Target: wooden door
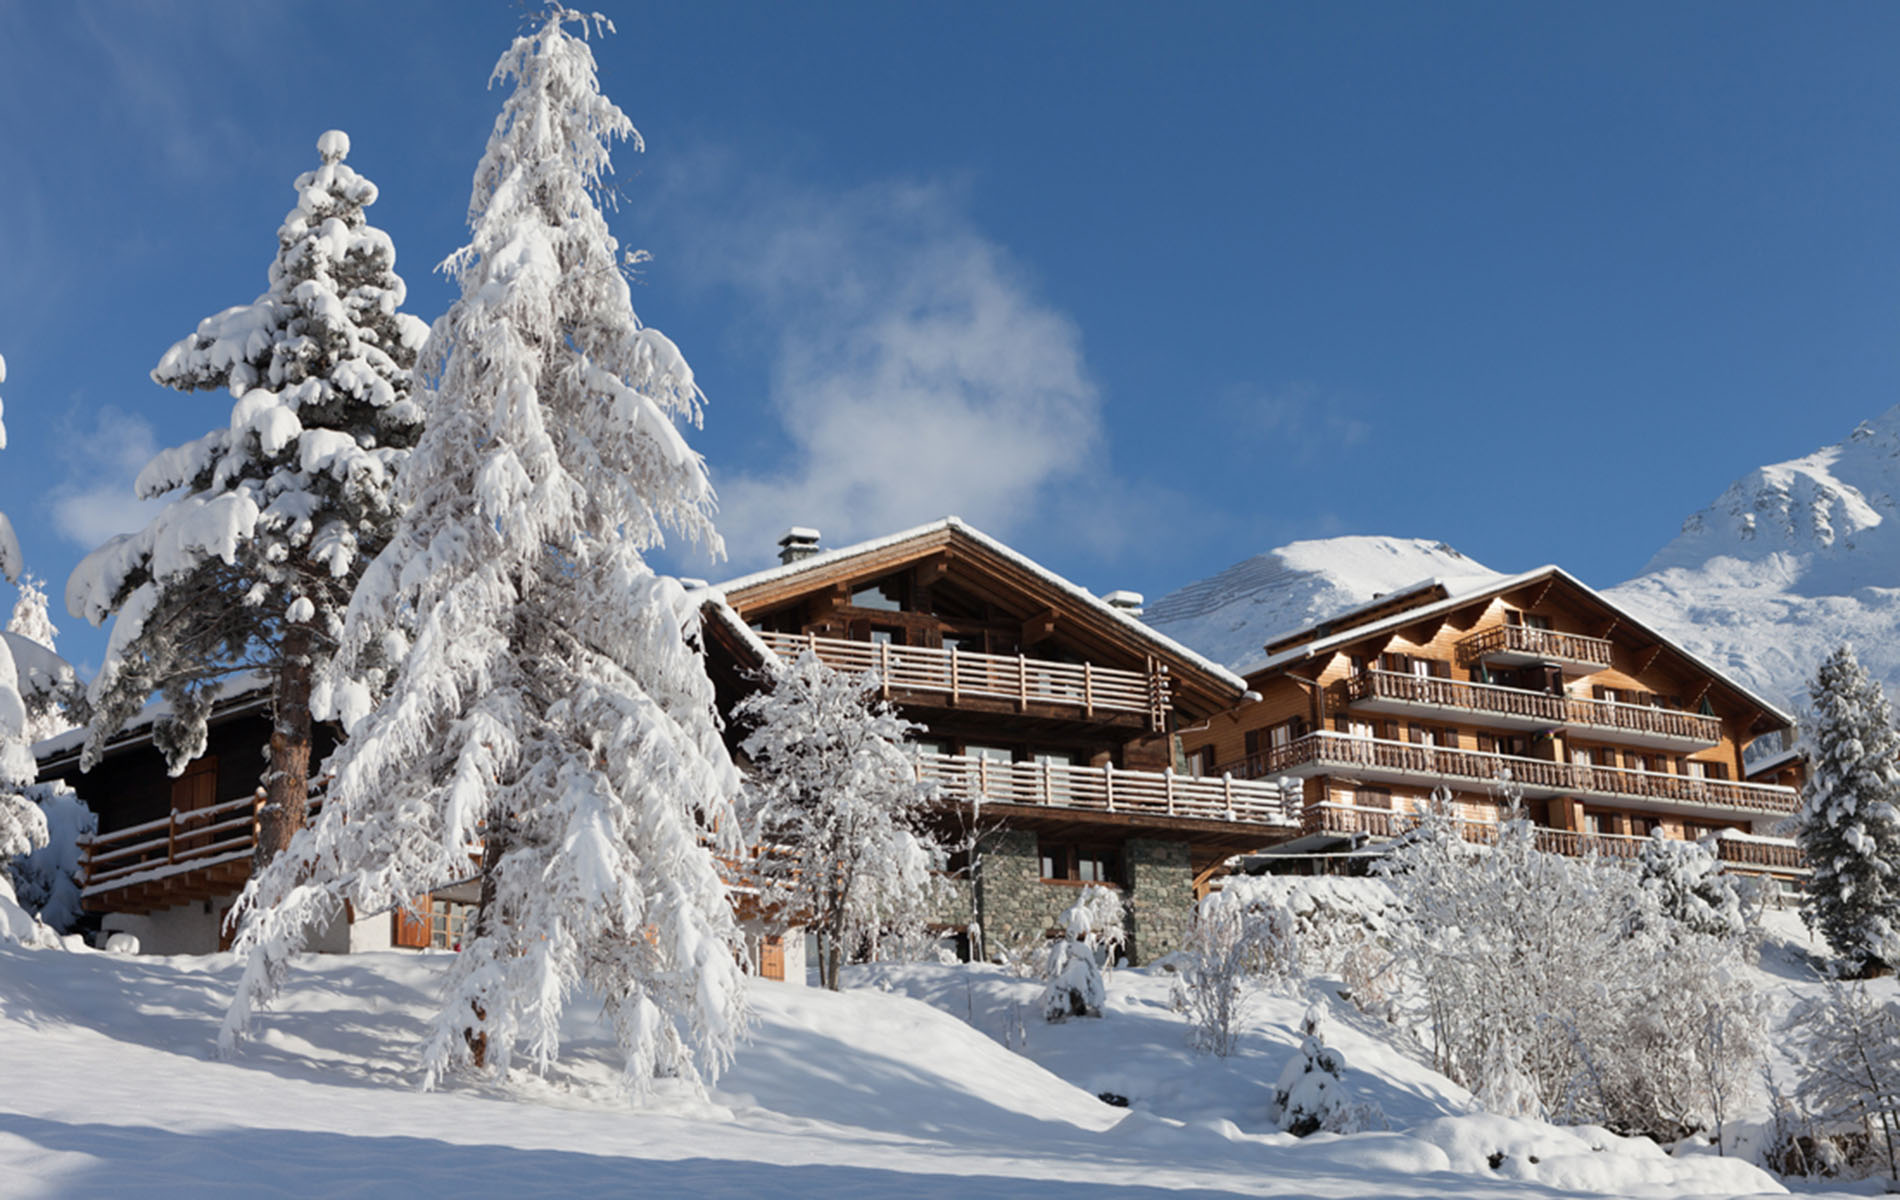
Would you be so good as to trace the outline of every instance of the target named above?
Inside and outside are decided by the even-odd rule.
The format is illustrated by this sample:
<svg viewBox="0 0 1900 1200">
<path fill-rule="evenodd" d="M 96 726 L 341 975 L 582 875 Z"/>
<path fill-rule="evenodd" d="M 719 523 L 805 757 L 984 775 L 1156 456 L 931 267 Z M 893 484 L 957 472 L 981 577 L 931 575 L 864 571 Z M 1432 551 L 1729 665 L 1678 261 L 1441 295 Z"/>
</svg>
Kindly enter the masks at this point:
<svg viewBox="0 0 1900 1200">
<path fill-rule="evenodd" d="M 172 782 L 172 809 L 180 816 L 208 808 L 216 803 L 217 761 L 216 756 L 206 755 L 195 760 Z M 211 823 L 210 818 L 186 822 L 180 819 L 174 844 L 174 857 L 182 857 L 203 851 L 214 838 L 203 830 Z"/>
<path fill-rule="evenodd" d="M 759 949 L 759 974 L 762 978 L 783 981 L 785 977 L 785 965 L 783 939 L 781 935 L 766 935 L 762 937 Z"/>
</svg>

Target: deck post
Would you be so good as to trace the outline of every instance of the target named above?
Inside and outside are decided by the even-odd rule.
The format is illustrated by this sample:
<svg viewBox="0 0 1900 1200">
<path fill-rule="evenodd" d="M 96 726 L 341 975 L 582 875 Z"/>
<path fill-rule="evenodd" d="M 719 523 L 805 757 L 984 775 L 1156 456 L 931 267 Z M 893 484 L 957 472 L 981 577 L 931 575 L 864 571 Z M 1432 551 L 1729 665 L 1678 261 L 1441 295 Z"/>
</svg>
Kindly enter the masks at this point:
<svg viewBox="0 0 1900 1200">
<path fill-rule="evenodd" d="M 951 706 L 956 706 L 960 700 L 960 687 L 958 661 L 956 648 L 952 646 L 949 652 Z"/>
<path fill-rule="evenodd" d="M 1175 816 L 1175 777 L 1173 767 L 1169 766 L 1163 770 L 1168 815 Z"/>
<path fill-rule="evenodd" d="M 167 831 L 167 851 L 166 864 L 170 865 L 175 862 L 176 850 L 176 837 L 178 821 L 178 811 L 174 808 L 169 811 Z"/>
<path fill-rule="evenodd" d="M 1027 693 L 1027 679 L 1026 658 L 1020 651 L 1017 656 L 1018 674 L 1018 712 L 1026 711 L 1028 698 Z"/>
<path fill-rule="evenodd" d="M 1041 763 L 1041 802 L 1046 806 L 1052 804 L 1052 785 L 1051 780 L 1052 764 L 1046 760 Z"/>
<path fill-rule="evenodd" d="M 890 661 L 890 642 L 884 642 L 879 644 L 880 666 L 880 676 L 882 688 L 882 698 L 888 701 L 891 696 Z"/>
<path fill-rule="evenodd" d="M 1112 762 L 1104 764 L 1103 768 L 1105 787 L 1105 799 L 1106 811 L 1111 812 L 1115 811 L 1115 804 L 1113 774 L 1115 769 Z"/>
<path fill-rule="evenodd" d="M 1093 681 L 1092 676 L 1092 664 L 1086 660 L 1083 664 L 1084 684 L 1084 700 L 1085 716 L 1092 718 L 1094 714 Z"/>
<path fill-rule="evenodd" d="M 1234 804 L 1231 773 L 1223 773 L 1223 788 L 1227 817 L 1231 822 L 1235 817 Z"/>
</svg>

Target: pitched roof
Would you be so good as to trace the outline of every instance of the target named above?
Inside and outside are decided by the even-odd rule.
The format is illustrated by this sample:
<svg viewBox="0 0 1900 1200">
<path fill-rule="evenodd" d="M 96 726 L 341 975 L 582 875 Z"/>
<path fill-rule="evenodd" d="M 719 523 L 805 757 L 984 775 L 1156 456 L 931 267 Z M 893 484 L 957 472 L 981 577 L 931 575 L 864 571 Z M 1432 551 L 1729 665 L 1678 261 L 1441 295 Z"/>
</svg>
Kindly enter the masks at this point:
<svg viewBox="0 0 1900 1200">
<path fill-rule="evenodd" d="M 1160 656 L 1189 666 L 1219 683 L 1238 697 L 1248 686 L 1239 675 L 1161 633 L 1071 581 L 952 515 L 896 533 L 819 553 L 791 563 L 748 574 L 713 586 L 728 601 L 770 586 L 809 576 L 820 576 L 877 553 L 911 544 L 925 544 L 951 539 L 963 541 L 1036 577 L 1041 583 L 1068 598 L 1136 644 L 1143 645 Z"/>
<path fill-rule="evenodd" d="M 1545 565 L 1526 572 L 1470 585 L 1438 600 L 1334 632 L 1325 632 L 1310 640 L 1291 645 L 1298 632 L 1276 640 L 1272 645 L 1287 647 L 1273 654 L 1249 671 L 1249 678 L 1278 671 L 1356 642 L 1390 632 L 1547 579 L 1557 579 L 1574 588 L 1617 617 L 1619 623 L 1639 630 L 1782 724 L 1793 724 L 1793 716 L 1737 681 L 1706 660 L 1662 634 L 1579 579 L 1555 565 Z M 1341 621 L 1337 618 L 1308 627 L 1315 630 L 1329 630 Z M 1388 603 L 1390 595 L 1360 609 Z M 1425 589 L 1425 584 L 1404 590 Z"/>
</svg>

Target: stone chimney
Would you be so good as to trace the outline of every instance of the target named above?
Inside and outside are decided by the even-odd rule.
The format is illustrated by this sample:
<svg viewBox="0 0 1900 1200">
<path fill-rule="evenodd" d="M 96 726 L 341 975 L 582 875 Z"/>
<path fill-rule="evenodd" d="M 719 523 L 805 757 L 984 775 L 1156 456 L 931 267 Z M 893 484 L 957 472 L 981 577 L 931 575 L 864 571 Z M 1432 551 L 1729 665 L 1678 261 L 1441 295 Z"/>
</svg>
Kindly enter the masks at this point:
<svg viewBox="0 0 1900 1200">
<path fill-rule="evenodd" d="M 788 565 L 813 556 L 820 552 L 820 531 L 814 528 L 800 527 L 790 527 L 778 541 L 780 564 Z"/>
<path fill-rule="evenodd" d="M 1141 593 L 1127 590 L 1114 590 L 1101 597 L 1107 605 L 1131 617 L 1139 618 L 1143 615 L 1144 597 Z"/>
</svg>

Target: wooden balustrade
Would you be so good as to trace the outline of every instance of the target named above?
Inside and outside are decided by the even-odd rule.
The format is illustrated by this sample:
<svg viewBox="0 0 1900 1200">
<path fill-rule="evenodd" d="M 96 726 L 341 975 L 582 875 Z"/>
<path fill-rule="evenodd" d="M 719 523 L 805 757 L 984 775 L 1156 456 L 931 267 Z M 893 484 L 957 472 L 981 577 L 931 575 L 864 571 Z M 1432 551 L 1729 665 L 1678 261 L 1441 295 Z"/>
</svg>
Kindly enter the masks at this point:
<svg viewBox="0 0 1900 1200">
<path fill-rule="evenodd" d="M 1382 670 L 1367 670 L 1348 679 L 1347 692 L 1350 702 L 1381 701 L 1523 719 L 1558 726 L 1586 728 L 1673 739 L 1713 746 L 1721 740 L 1721 723 L 1716 717 L 1652 706 L 1566 696 L 1486 684 Z"/>
<path fill-rule="evenodd" d="M 1253 779 L 1334 772 L 1420 778 L 1422 786 L 1452 779 L 1495 785 L 1505 777 L 1528 794 L 1585 794 L 1707 808 L 1724 808 L 1779 815 L 1793 814 L 1799 799 L 1793 788 L 1616 767 L 1584 765 L 1318 731 L 1222 768 L 1237 777 Z"/>
<path fill-rule="evenodd" d="M 1302 831 L 1308 834 L 1360 835 L 1383 840 L 1399 837 L 1417 826 L 1418 814 L 1391 809 L 1323 802 L 1306 808 Z M 1575 831 L 1536 825 L 1533 842 L 1537 850 L 1579 858 L 1587 855 L 1624 860 L 1638 859 L 1651 836 Z M 1805 859 L 1793 840 L 1750 836 L 1714 838 L 1716 855 L 1725 863 L 1742 868 L 1797 873 L 1806 871 Z M 1465 840 L 1489 846 L 1496 843 L 1499 827 L 1495 822 L 1460 819 L 1457 827 Z"/>
<path fill-rule="evenodd" d="M 1288 797 L 1277 784 L 1231 777 L 1193 777 L 1173 773 L 1088 767 L 1044 762 L 1007 763 L 976 757 L 921 753 L 918 758 L 919 776 L 936 784 L 941 798 L 964 803 L 991 803 L 1231 821 L 1286 827 L 1299 825 L 1298 796 Z"/>
<path fill-rule="evenodd" d="M 255 795 L 192 810 L 173 810 L 165 817 L 98 834 L 82 840 L 82 896 L 92 896 L 138 884 L 156 882 L 195 870 L 235 862 L 249 862 L 259 837 L 259 816 L 264 802 L 261 790 Z M 313 785 L 308 807 L 313 814 L 321 805 L 320 787 Z"/>
<path fill-rule="evenodd" d="M 1161 728 L 1172 705 L 1168 671 L 1156 663 L 1147 672 L 1018 656 L 1003 656 L 930 647 L 905 646 L 804 635 L 766 632 L 758 636 L 777 654 L 787 661 L 808 650 L 832 668 L 852 673 L 876 672 L 886 698 L 897 692 L 946 695 L 953 705 L 966 698 L 1007 701 L 1026 711 L 1030 704 L 1058 706 L 1087 718 L 1105 714 L 1140 714 L 1155 728 Z"/>
<path fill-rule="evenodd" d="M 1586 664 L 1607 669 L 1612 663 L 1611 642 L 1606 639 L 1527 626 L 1506 624 L 1492 627 L 1465 638 L 1456 644 L 1459 662 L 1467 665 L 1499 654 Z"/>
</svg>

